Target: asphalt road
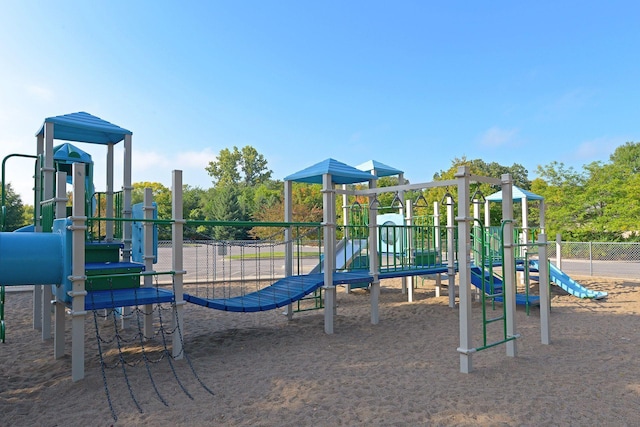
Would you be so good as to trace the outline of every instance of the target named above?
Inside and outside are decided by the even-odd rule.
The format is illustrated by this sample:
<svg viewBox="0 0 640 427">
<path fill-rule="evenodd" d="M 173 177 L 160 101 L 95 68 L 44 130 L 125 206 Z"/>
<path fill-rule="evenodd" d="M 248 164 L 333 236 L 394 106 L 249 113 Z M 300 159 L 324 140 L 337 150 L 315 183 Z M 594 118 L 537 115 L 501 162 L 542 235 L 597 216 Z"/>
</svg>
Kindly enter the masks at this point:
<svg viewBox="0 0 640 427">
<path fill-rule="evenodd" d="M 255 254 L 284 253 L 284 245 L 242 246 L 234 246 L 227 249 L 227 254 L 222 254 L 217 246 L 202 244 L 197 245 L 185 245 L 184 250 L 184 267 L 187 272 L 185 282 L 203 282 L 219 280 L 233 280 L 252 279 L 258 277 L 267 279 L 284 276 L 284 257 L 240 259 L 241 255 L 255 256 Z M 632 262 L 610 261 L 596 261 L 565 259 L 562 262 L 562 270 L 571 275 L 634 279 L 640 279 L 640 261 Z M 159 262 L 153 267 L 158 271 L 166 271 L 171 270 L 171 248 L 159 248 L 158 256 Z M 318 264 L 318 258 L 314 257 L 301 258 L 300 264 L 296 264 L 294 274 L 306 274 Z M 309 246 L 300 249 L 306 252 L 317 252 L 319 248 Z M 555 258 L 550 260 L 555 264 Z"/>
</svg>

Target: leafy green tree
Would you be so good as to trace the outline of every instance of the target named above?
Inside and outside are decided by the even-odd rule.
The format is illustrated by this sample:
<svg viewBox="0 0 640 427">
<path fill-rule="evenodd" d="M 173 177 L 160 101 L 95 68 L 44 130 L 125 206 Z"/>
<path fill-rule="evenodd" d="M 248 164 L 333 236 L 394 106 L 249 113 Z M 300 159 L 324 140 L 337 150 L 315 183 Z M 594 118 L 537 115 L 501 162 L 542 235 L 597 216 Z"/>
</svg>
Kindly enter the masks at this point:
<svg viewBox="0 0 640 427">
<path fill-rule="evenodd" d="M 538 177 L 532 185 L 532 191 L 544 197 L 546 209 L 545 213 L 547 233 L 552 236 L 559 232 L 566 236 L 570 233 L 574 234 L 583 226 L 582 217 L 585 207 L 578 199 L 578 195 L 582 194 L 587 177 L 584 173 L 580 173 L 572 167 L 567 167 L 561 162 L 554 161 L 544 166 L 538 166 L 537 171 Z"/>
<path fill-rule="evenodd" d="M 323 217 L 323 200 L 321 190 L 321 185 L 315 184 L 293 183 L 292 190 L 292 213 L 294 222 L 321 222 Z M 270 222 L 280 222 L 284 221 L 284 199 L 282 191 L 284 187 L 280 186 L 280 196 L 276 197 L 273 189 L 268 191 L 261 208 L 255 212 L 253 217 L 255 221 Z M 266 238 L 273 235 L 273 228 L 269 227 L 254 227 L 251 231 L 251 235 L 256 238 Z M 308 228 L 301 228 L 296 232 L 306 234 L 312 230 Z"/>
<path fill-rule="evenodd" d="M 267 168 L 267 161 L 262 154 L 258 153 L 254 147 L 250 146 L 246 146 L 241 149 L 240 154 L 239 166 L 243 176 L 243 184 L 248 187 L 255 186 L 269 180 L 273 172 Z"/>
<path fill-rule="evenodd" d="M 11 183 L 7 183 L 4 188 L 5 192 L 5 204 L 2 208 L 2 223 L 3 231 L 13 231 L 29 223 L 30 222 L 25 222 L 24 214 L 23 210 L 24 210 L 23 204 L 20 196 L 12 188 Z"/>
<path fill-rule="evenodd" d="M 519 164 L 515 163 L 511 166 L 503 166 L 496 162 L 487 163 L 481 159 L 469 160 L 464 156 L 460 158 L 454 158 L 450 168 L 445 171 L 441 171 L 434 174 L 434 180 L 454 179 L 456 173 L 460 166 L 469 166 L 472 174 L 481 176 L 485 176 L 499 178 L 506 173 L 511 174 L 514 185 L 527 190 L 531 188 L 531 182 L 528 177 L 528 170 Z"/>
<path fill-rule="evenodd" d="M 635 175 L 640 173 L 640 143 L 627 142 L 616 149 L 610 157 L 611 164 L 624 170 L 625 170 L 628 175 Z"/>
<path fill-rule="evenodd" d="M 511 174 L 514 185 L 526 190 L 531 189 L 531 182 L 528 177 L 528 171 L 522 165 L 515 163 L 511 166 L 503 166 L 496 162 L 488 163 L 481 159 L 469 160 L 464 156 L 460 158 L 454 158 L 449 169 L 434 174 L 434 180 L 450 180 L 454 179 L 459 167 L 462 166 L 469 166 L 471 174 L 481 176 L 486 176 L 500 179 L 502 175 L 507 173 Z M 452 188 L 437 188 L 431 189 L 424 194 L 429 206 L 432 206 L 434 201 L 440 202 L 440 217 L 443 224 L 446 220 L 446 195 L 449 194 L 454 197 L 454 202 L 457 203 L 457 191 L 454 185 Z M 473 198 L 479 203 L 483 203 L 486 197 L 500 190 L 500 186 L 495 186 L 483 183 L 484 184 L 472 184 L 471 191 Z M 492 225 L 498 225 L 502 214 L 500 204 L 492 203 L 490 207 L 491 211 L 490 216 Z M 518 223 L 520 216 L 514 212 L 514 220 Z M 473 203 L 470 204 L 470 215 L 473 209 Z M 537 216 L 533 215 L 530 217 L 534 218 Z"/>
<path fill-rule="evenodd" d="M 132 204 L 142 203 L 144 200 L 144 190 L 149 187 L 152 191 L 152 197 L 157 207 L 157 215 L 158 219 L 173 219 L 172 206 L 172 199 L 171 190 L 160 183 L 156 182 L 138 182 L 133 184 L 132 195 Z M 158 238 L 161 240 L 167 240 L 171 239 L 171 225 L 162 224 L 158 226 Z"/>
<path fill-rule="evenodd" d="M 221 185 L 228 185 L 237 184 L 240 180 L 240 174 L 238 168 L 240 160 L 240 152 L 234 145 L 233 150 L 229 150 L 228 148 L 222 149 L 216 159 L 216 160 L 209 162 L 208 166 L 204 168 L 212 178 L 214 186 Z"/>
<path fill-rule="evenodd" d="M 139 182 L 133 184 L 132 195 L 132 204 L 140 203 L 143 202 L 145 188 L 151 188 L 153 200 L 157 205 L 158 213 L 158 219 L 169 219 L 173 218 L 172 209 L 172 201 L 171 190 L 160 183 L 154 182 Z"/>
<path fill-rule="evenodd" d="M 245 146 L 240 150 L 235 145 L 231 151 L 227 148 L 221 150 L 215 161 L 210 162 L 205 169 L 212 178 L 214 186 L 223 185 L 242 184 L 246 187 L 254 186 L 267 180 L 271 177 L 272 171 L 268 169 L 266 160 L 262 154 L 258 153 L 256 149 L 251 146 Z"/>
<path fill-rule="evenodd" d="M 235 146 L 231 149 L 222 149 L 216 159 L 210 162 L 205 169 L 212 178 L 215 190 L 205 195 L 206 216 L 214 220 L 247 220 L 253 217 L 255 212 L 263 208 L 263 197 L 268 193 L 269 183 L 272 172 L 267 166 L 267 160 L 251 146 L 246 146 L 241 149 Z M 247 230 L 239 228 L 234 232 L 228 227 L 223 228 L 217 228 L 216 236 L 234 236 L 234 238 L 247 238 Z M 261 189 L 261 185 L 268 185 Z"/>
<path fill-rule="evenodd" d="M 637 191 L 640 175 L 640 145 L 628 142 L 615 150 L 608 163 L 595 162 L 585 166 L 586 173 L 588 177 L 585 183 L 583 192 L 577 195 L 577 202 L 583 205 L 581 221 L 582 240 L 622 240 L 636 235 L 640 227 L 640 196 Z"/>
<path fill-rule="evenodd" d="M 244 221 L 248 219 L 242 210 L 238 200 L 239 192 L 238 187 L 231 185 L 219 186 L 211 190 L 205 207 L 206 219 L 210 221 Z M 217 240 L 243 240 L 248 238 L 248 229 L 244 227 L 226 226 L 215 226 L 213 230 L 213 237 Z"/>
<path fill-rule="evenodd" d="M 22 214 L 22 223 L 25 225 L 34 224 L 34 206 L 30 205 L 23 205 Z"/>
<path fill-rule="evenodd" d="M 207 192 L 203 189 L 199 187 L 192 187 L 184 183 L 183 188 L 183 217 L 188 220 L 203 220 L 206 216 L 203 208 Z"/>
<path fill-rule="evenodd" d="M 610 157 L 610 163 L 603 167 L 601 182 L 605 182 L 607 186 L 607 192 L 610 196 L 606 214 L 609 221 L 608 228 L 615 231 L 619 235 L 619 239 L 640 238 L 640 194 L 638 190 L 640 183 L 640 143 L 628 142 L 616 149 Z"/>
<path fill-rule="evenodd" d="M 256 187 L 253 196 L 253 209 L 254 215 L 265 207 L 269 207 L 283 201 L 284 185 L 282 181 L 268 180 Z"/>
<path fill-rule="evenodd" d="M 590 241 L 608 241 L 638 239 L 640 227 L 640 195 L 637 190 L 640 180 L 640 143 L 628 142 L 615 150 L 607 163 L 594 162 L 584 166 L 582 172 L 578 172 L 571 168 L 566 168 L 562 163 L 554 162 L 538 168 L 539 179 L 533 182 L 533 190 L 545 197 L 546 208 L 547 229 L 550 236 L 560 232 L 565 240 Z"/>
<path fill-rule="evenodd" d="M 206 219 L 206 211 L 205 206 L 207 195 L 207 191 L 199 187 L 194 187 L 184 184 L 183 187 L 183 218 L 187 220 L 187 223 L 184 230 L 185 238 L 195 239 L 199 239 L 212 234 L 212 228 L 205 225 L 199 224 L 189 224 L 189 221 L 202 221 Z"/>
</svg>

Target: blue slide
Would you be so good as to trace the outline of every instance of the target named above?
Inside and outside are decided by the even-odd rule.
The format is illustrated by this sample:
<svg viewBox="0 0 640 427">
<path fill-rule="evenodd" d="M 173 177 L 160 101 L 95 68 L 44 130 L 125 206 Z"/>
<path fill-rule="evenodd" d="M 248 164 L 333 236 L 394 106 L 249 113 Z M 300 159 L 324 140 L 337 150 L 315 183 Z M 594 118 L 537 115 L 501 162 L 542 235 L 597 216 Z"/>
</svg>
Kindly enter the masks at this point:
<svg viewBox="0 0 640 427">
<path fill-rule="evenodd" d="M 483 270 L 474 264 L 471 268 L 471 281 L 473 285 L 491 295 L 491 285 L 493 285 L 493 294 L 501 293 L 502 291 L 503 283 L 501 279 L 495 275 L 491 276 L 488 270 Z M 516 304 L 521 305 L 527 305 L 527 301 L 530 306 L 540 304 L 540 297 L 536 295 L 528 295 L 528 301 L 527 299 L 527 295 L 523 294 L 516 294 Z M 484 273 L 485 278 L 484 285 L 487 288 L 483 288 L 483 282 L 482 277 Z M 495 301 L 501 302 L 503 298 L 499 297 Z"/>
<path fill-rule="evenodd" d="M 342 270 L 348 267 L 348 266 L 360 253 L 366 247 L 368 243 L 367 239 L 342 239 L 336 247 L 335 262 L 335 270 Z M 312 269 L 309 274 L 313 274 L 322 273 L 324 270 L 324 260 L 321 260 L 319 264 Z"/>
<path fill-rule="evenodd" d="M 557 286 L 558 286 L 570 294 L 580 298 L 599 299 L 606 298 L 608 294 L 607 292 L 595 291 L 588 289 L 571 278 L 568 275 L 551 263 L 549 263 L 549 273 L 551 282 Z M 531 260 L 530 265 L 535 269 L 539 269 L 539 264 L 537 260 Z"/>
</svg>

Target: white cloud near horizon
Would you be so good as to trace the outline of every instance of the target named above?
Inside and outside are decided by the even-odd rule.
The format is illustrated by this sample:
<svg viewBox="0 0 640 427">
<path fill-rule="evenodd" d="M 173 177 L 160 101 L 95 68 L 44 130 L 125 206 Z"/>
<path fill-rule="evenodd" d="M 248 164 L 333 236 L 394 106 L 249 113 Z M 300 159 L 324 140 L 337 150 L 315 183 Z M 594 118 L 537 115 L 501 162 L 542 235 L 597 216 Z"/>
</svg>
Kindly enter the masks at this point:
<svg viewBox="0 0 640 427">
<path fill-rule="evenodd" d="M 592 161 L 605 159 L 608 160 L 610 155 L 612 155 L 617 148 L 630 140 L 623 137 L 601 137 L 594 139 L 581 142 L 574 153 L 575 158 L 578 160 Z"/>
</svg>

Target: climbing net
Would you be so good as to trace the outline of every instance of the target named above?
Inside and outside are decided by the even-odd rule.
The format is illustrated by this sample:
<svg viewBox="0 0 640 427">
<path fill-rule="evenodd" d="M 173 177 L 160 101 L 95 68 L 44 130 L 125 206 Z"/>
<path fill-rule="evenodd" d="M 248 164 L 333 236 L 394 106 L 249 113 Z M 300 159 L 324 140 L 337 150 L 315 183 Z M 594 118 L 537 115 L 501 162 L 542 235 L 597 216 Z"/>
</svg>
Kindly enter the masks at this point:
<svg viewBox="0 0 640 427">
<path fill-rule="evenodd" d="M 176 359 L 184 358 L 191 374 L 202 388 L 213 395 L 211 389 L 200 379 L 184 349 L 184 338 L 179 322 L 175 321 L 177 314 L 176 304 L 140 304 L 136 301 L 132 307 L 118 307 L 114 295 L 115 290 L 110 288 L 112 303 L 110 308 L 92 310 L 101 371 L 107 401 L 114 421 L 118 419 L 110 390 L 107 372 L 120 368 L 129 396 L 139 412 L 144 412 L 129 379 L 129 369 L 144 365 L 150 383 L 157 397 L 163 405 L 169 406 L 153 376 L 153 371 L 161 371 L 163 376 L 166 376 L 166 367 L 161 366 L 166 362 L 176 383 L 188 398 L 193 398 L 177 368 Z M 174 355 L 170 343 L 176 334 L 181 344 L 179 354 Z M 152 332 L 146 337 L 143 325 L 148 317 L 154 319 Z M 157 293 L 158 285 L 156 275 L 155 289 Z M 89 293 L 89 298 L 93 298 L 93 293 Z"/>
</svg>

